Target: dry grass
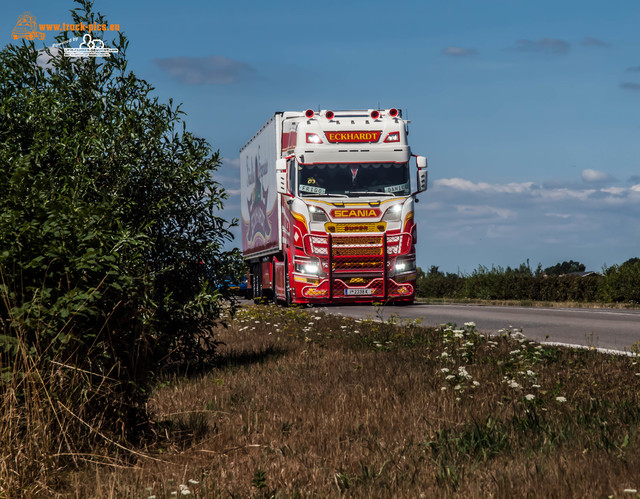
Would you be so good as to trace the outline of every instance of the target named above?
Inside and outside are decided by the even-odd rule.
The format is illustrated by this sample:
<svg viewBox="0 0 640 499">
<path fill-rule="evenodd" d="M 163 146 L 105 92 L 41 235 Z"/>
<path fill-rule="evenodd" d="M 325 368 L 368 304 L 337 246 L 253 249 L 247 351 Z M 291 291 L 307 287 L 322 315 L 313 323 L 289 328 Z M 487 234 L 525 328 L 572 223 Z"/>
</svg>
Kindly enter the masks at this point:
<svg viewBox="0 0 640 499">
<path fill-rule="evenodd" d="M 497 338 L 480 337 L 471 324 L 462 328 L 425 329 L 417 325 L 352 321 L 315 312 L 273 307 L 253 307 L 243 312 L 232 326 L 217 333 L 226 346 L 221 349 L 220 365 L 205 375 L 167 380 L 158 387 L 149 406 L 157 422 L 158 437 L 140 452 L 153 458 L 140 458 L 134 467 L 117 460 L 111 465 L 89 466 L 61 475 L 63 490 L 81 497 L 168 497 L 187 489 L 196 497 L 341 496 L 371 497 L 512 496 L 575 497 L 628 496 L 623 490 L 640 488 L 640 403 L 640 367 L 633 358 L 539 346 L 510 331 Z"/>
</svg>

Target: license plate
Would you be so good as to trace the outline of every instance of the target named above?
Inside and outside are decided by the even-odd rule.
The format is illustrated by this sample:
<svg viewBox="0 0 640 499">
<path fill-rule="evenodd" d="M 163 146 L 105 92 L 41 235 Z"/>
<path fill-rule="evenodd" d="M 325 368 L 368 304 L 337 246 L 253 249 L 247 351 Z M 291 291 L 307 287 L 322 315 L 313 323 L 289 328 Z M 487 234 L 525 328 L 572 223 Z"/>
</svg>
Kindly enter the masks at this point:
<svg viewBox="0 0 640 499">
<path fill-rule="evenodd" d="M 345 295 L 369 295 L 373 294 L 373 289 L 369 288 L 353 288 L 351 289 L 345 289 Z"/>
</svg>

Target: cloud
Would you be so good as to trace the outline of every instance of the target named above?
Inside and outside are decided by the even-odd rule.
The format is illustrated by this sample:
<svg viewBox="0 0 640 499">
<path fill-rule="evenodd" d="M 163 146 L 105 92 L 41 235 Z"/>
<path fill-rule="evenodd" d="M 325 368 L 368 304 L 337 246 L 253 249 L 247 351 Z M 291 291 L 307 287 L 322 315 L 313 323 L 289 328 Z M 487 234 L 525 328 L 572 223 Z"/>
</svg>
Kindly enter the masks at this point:
<svg viewBox="0 0 640 499">
<path fill-rule="evenodd" d="M 438 188 L 439 187 L 452 188 L 458 190 L 473 192 L 502 193 L 511 193 L 516 194 L 531 190 L 534 185 L 532 182 L 520 183 L 498 184 L 491 184 L 484 182 L 475 183 L 461 178 L 452 178 L 450 179 L 439 179 L 434 182 L 434 187 Z"/>
<path fill-rule="evenodd" d="M 516 51 L 525 52 L 543 53 L 556 54 L 561 54 L 568 53 L 570 49 L 570 43 L 560 39 L 542 38 L 542 39 L 535 41 L 525 39 L 517 40 L 515 46 L 511 48 Z"/>
<path fill-rule="evenodd" d="M 628 72 L 640 72 L 640 66 L 637 66 L 633 67 L 629 67 L 625 70 Z"/>
<path fill-rule="evenodd" d="M 591 37 L 586 37 L 581 40 L 580 44 L 581 46 L 592 47 L 596 47 L 607 48 L 611 46 L 610 44 L 601 40 L 597 38 Z"/>
<path fill-rule="evenodd" d="M 477 54 L 476 50 L 472 48 L 466 48 L 454 46 L 449 46 L 442 49 L 442 54 L 453 57 L 465 57 L 472 56 Z"/>
<path fill-rule="evenodd" d="M 250 76 L 255 70 L 247 63 L 227 58 L 223 56 L 193 57 L 180 56 L 169 58 L 157 58 L 153 60 L 156 65 L 171 75 L 175 80 L 189 85 L 212 84 L 231 84 L 236 83 Z"/>
<path fill-rule="evenodd" d="M 607 173 L 591 169 L 584 169 L 581 173 L 581 177 L 583 181 L 587 183 L 598 184 L 609 182 L 613 180 L 613 177 Z"/>
<path fill-rule="evenodd" d="M 50 56 L 45 49 L 38 50 L 38 56 L 37 54 L 36 64 L 41 67 L 45 69 L 53 69 L 52 60 L 62 54 L 63 50 L 57 47 L 48 47 Z"/>
<path fill-rule="evenodd" d="M 621 84 L 620 83 L 620 88 L 626 90 L 636 91 L 640 91 L 640 85 L 639 83 L 631 82 L 626 82 Z"/>
</svg>

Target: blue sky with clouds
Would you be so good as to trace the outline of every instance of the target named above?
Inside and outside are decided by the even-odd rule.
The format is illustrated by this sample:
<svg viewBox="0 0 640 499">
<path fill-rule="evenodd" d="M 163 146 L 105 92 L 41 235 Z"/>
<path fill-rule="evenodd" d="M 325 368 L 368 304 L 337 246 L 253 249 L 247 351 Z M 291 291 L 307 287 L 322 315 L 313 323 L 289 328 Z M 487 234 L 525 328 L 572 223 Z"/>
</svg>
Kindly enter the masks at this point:
<svg viewBox="0 0 640 499">
<path fill-rule="evenodd" d="M 640 255 L 640 3 L 635 0 L 604 1 L 490 0 L 445 1 L 258 2 L 242 0 L 231 2 L 187 0 L 183 2 L 111 0 L 94 4 L 129 37 L 129 69 L 153 84 L 160 99 L 182 102 L 189 129 L 208 140 L 226 159 L 216 177 L 230 192 L 225 215 L 239 216 L 238 150 L 276 110 L 400 107 L 412 121 L 409 138 L 414 152 L 429 157 L 430 187 L 417 206 L 419 225 L 418 264 L 424 268 L 437 264 L 442 270 L 470 272 L 479 265 L 517 266 L 529 258 L 532 266 L 549 266 L 563 260 L 580 260 L 593 270 Z M 0 7 L 1 30 L 6 45 L 18 16 L 27 9 L 43 23 L 69 22 L 72 2 L 28 1 L 21 5 L 5 2 Z M 43 42 L 53 44 L 52 33 Z"/>
</svg>

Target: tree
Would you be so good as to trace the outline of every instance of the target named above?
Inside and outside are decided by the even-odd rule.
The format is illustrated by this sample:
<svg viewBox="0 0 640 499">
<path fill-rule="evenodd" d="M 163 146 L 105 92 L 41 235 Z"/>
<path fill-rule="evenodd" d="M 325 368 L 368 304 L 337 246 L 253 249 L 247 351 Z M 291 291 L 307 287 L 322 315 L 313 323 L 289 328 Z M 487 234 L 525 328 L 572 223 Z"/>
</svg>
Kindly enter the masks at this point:
<svg viewBox="0 0 640 499">
<path fill-rule="evenodd" d="M 0 347 L 0 363 L 5 381 L 18 371 L 52 362 L 74 368 L 59 371 L 61 392 L 56 395 L 69 407 L 78 402 L 76 417 L 89 421 L 93 414 L 131 438 L 141 420 L 146 391 L 160 365 L 204 363 L 215 354 L 216 341 L 210 332 L 221 316 L 224 295 L 207 283 L 225 278 L 238 279 L 241 272 L 237 252 L 224 251 L 224 244 L 231 239 L 230 223 L 219 216 L 226 194 L 212 176 L 221 159 L 206 141 L 187 131 L 179 106 L 161 103 L 153 94 L 153 87 L 127 69 L 125 36 L 105 43 L 119 50 L 109 58 L 70 58 L 46 50 L 47 68 L 37 64 L 40 53 L 31 41 L 7 46 L 0 54 Z M 108 22 L 85 0 L 71 14 L 75 23 Z M 84 373 L 82 381 L 73 386 L 70 373 Z M 98 387 L 109 395 L 92 393 L 88 387 Z"/>
<path fill-rule="evenodd" d="M 581 272 L 585 271 L 585 265 L 577 261 L 570 260 L 570 262 L 564 261 L 553 266 L 549 267 L 544 270 L 544 273 L 548 275 L 554 275 L 556 276 L 568 274 L 574 272 Z"/>
</svg>

